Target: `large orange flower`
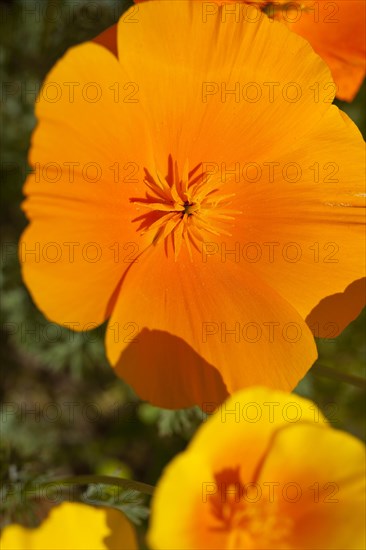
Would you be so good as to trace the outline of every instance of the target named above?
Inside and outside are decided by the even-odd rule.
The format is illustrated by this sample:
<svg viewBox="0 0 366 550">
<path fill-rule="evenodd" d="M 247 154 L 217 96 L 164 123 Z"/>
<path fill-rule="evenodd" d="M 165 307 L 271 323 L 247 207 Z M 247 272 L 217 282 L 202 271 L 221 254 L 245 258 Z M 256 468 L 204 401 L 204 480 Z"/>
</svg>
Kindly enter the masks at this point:
<svg viewBox="0 0 366 550">
<path fill-rule="evenodd" d="M 219 403 L 231 392 L 251 384 L 264 384 L 274 388 L 292 389 L 316 359 L 316 345 L 304 319 L 324 297 L 341 291 L 363 275 L 363 142 L 355 125 L 331 103 L 333 94 L 323 88 L 333 81 L 326 66 L 303 39 L 261 14 L 260 18 L 222 21 L 222 9 L 204 19 L 201 2 L 177 1 L 147 2 L 125 14 L 118 23 L 118 58 L 100 44 L 88 43 L 72 48 L 48 75 L 36 107 L 39 123 L 33 136 L 30 160 L 36 171 L 26 182 L 24 209 L 30 221 L 19 246 L 24 278 L 38 306 L 52 320 L 81 331 L 110 318 L 106 337 L 107 354 L 117 373 L 135 388 L 141 397 L 164 407 L 183 407 L 209 400 Z M 313 95 L 316 82 L 320 87 L 320 100 Z"/>
<path fill-rule="evenodd" d="M 362 549 L 365 541 L 365 452 L 362 443 L 349 434 L 332 429 L 314 404 L 300 397 L 260 388 L 253 388 L 233 395 L 197 433 L 187 450 L 170 463 L 161 477 L 153 500 L 149 542 L 152 549 L 221 550 L 316 550 Z"/>
<path fill-rule="evenodd" d="M 268 15 L 287 24 L 291 29 L 308 40 L 314 49 L 328 64 L 337 87 L 337 97 L 343 100 L 352 101 L 364 80 L 366 72 L 366 0 L 338 0 L 334 3 L 326 0 L 217 0 L 214 2 L 205 2 L 207 12 L 212 12 L 221 4 L 235 4 L 235 11 L 228 6 L 227 11 L 227 17 L 242 17 L 244 13 L 240 12 L 240 3 L 251 4 L 264 9 Z M 147 0 L 135 0 L 136 4 Z"/>
</svg>

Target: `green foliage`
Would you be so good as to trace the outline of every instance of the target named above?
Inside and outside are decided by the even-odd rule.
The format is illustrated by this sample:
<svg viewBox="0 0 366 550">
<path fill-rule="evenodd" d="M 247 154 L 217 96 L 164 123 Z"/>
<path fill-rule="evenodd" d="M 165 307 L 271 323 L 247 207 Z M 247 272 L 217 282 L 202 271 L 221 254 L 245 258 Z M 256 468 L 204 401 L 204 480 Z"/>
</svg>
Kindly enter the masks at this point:
<svg viewBox="0 0 366 550">
<path fill-rule="evenodd" d="M 116 490 L 120 488 L 100 484 L 89 486 L 86 491 L 82 494 L 81 500 L 86 503 L 94 505 L 109 506 L 117 509 L 121 511 L 136 525 L 140 525 L 149 517 L 149 509 L 146 505 L 146 498 L 137 491 L 131 489 L 125 490 Z"/>
<path fill-rule="evenodd" d="M 319 356 L 318 360 L 309 372 L 296 388 L 295 392 L 314 401 L 322 410 L 331 423 L 336 427 L 347 430 L 361 439 L 365 439 L 365 394 L 366 384 L 365 379 L 366 345 L 364 336 L 366 327 L 366 311 L 365 308 L 358 318 L 354 321 L 334 340 L 318 339 L 317 344 Z M 348 376 L 349 381 L 345 381 Z"/>
<path fill-rule="evenodd" d="M 192 408 L 176 410 L 161 410 L 157 422 L 159 434 L 161 437 L 170 436 L 174 434 L 182 435 L 184 437 L 188 440 L 190 440 L 198 427 L 207 416 L 199 407 L 192 407 Z"/>
</svg>

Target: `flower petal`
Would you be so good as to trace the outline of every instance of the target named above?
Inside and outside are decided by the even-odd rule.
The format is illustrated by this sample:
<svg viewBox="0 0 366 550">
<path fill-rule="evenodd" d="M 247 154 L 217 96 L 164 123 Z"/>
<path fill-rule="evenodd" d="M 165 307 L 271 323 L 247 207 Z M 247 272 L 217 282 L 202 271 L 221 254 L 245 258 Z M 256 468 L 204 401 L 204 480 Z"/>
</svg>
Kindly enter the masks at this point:
<svg viewBox="0 0 366 550">
<path fill-rule="evenodd" d="M 152 504 L 152 521 L 148 535 L 149 546 L 154 549 L 165 550 L 197 549 L 214 550 L 225 548 L 226 533 L 221 534 L 214 531 L 210 531 L 207 527 L 210 517 L 209 505 L 205 499 L 206 492 L 211 490 L 215 485 L 214 477 L 204 454 L 192 453 L 187 452 L 177 457 L 167 467 L 156 491 Z"/>
<path fill-rule="evenodd" d="M 141 160 L 141 155 L 148 156 L 149 147 L 144 141 L 138 103 L 125 103 L 123 86 L 129 80 L 112 54 L 99 45 L 88 43 L 69 50 L 48 75 L 37 102 L 36 112 L 39 122 L 33 135 L 30 162 L 35 172 L 29 176 L 25 186 L 26 200 L 23 207 L 31 222 L 22 237 L 19 250 L 24 279 L 36 303 L 49 318 L 60 323 L 74 323 L 75 330 L 81 330 L 85 323 L 101 323 L 108 315 L 108 304 L 124 272 L 129 266 L 143 240 L 137 246 L 135 228 L 131 221 L 136 211 L 129 201 L 129 196 L 135 193 L 146 163 Z"/>
<path fill-rule="evenodd" d="M 236 219 L 235 238 L 213 239 L 217 250 L 240 248 L 239 257 L 244 269 L 250 269 L 293 305 L 304 319 L 324 297 L 343 292 L 349 284 L 365 275 L 365 202 L 364 181 L 365 165 L 364 144 L 357 127 L 333 105 L 323 118 L 321 123 L 287 151 L 273 159 L 272 169 L 263 163 L 258 163 L 260 177 L 257 182 L 228 183 L 228 192 L 236 191 L 236 196 L 232 201 L 232 208 L 243 209 L 243 215 Z M 326 320 L 340 326 L 343 311 Z M 355 307 L 350 303 L 346 306 L 351 310 Z"/>
<path fill-rule="evenodd" d="M 166 257 L 163 245 L 149 248 L 132 267 L 125 277 L 107 331 L 106 342 L 108 358 L 119 374 L 147 399 L 164 406 L 164 396 L 181 392 L 192 387 L 199 387 L 196 377 L 200 380 L 202 373 L 188 367 L 188 356 L 183 355 L 184 348 L 169 348 L 169 354 L 164 355 L 164 369 L 153 354 L 148 369 L 135 361 L 131 363 L 127 360 L 129 356 L 121 353 L 129 346 L 144 346 L 144 338 L 140 342 L 138 336 L 144 329 L 162 331 L 182 339 L 208 363 L 216 368 L 220 373 L 229 393 L 253 384 L 261 384 L 276 388 L 292 389 L 316 360 L 316 347 L 310 331 L 303 320 L 292 307 L 258 279 L 254 279 L 238 265 L 230 261 L 223 263 L 219 260 L 208 263 L 196 251 L 191 262 L 186 247 L 182 248 L 178 262 Z M 194 397 L 200 405 L 213 397 L 203 389 L 201 395 L 196 393 Z M 191 398 L 188 394 L 180 396 L 191 406 Z M 156 380 L 151 391 L 149 372 Z M 172 370 L 168 379 L 163 378 L 167 370 Z M 133 330 L 135 342 L 130 343 Z M 160 385 L 160 395 L 154 392 Z"/>
<path fill-rule="evenodd" d="M 295 22 L 290 26 L 294 31 L 308 40 L 314 49 L 327 63 L 331 69 L 334 80 L 338 86 L 337 97 L 347 101 L 352 101 L 363 81 L 366 73 L 366 63 L 365 59 L 366 49 L 366 5 L 364 0 L 338 0 L 334 3 L 330 3 L 325 0 L 321 0 L 316 4 L 314 4 L 302 13 L 300 18 L 294 17 Z"/>
<path fill-rule="evenodd" d="M 300 425 L 287 428 L 278 432 L 265 461 L 259 477 L 259 484 L 274 482 L 278 483 L 278 501 L 283 515 L 293 519 L 293 537 L 290 541 L 290 548 L 297 549 L 337 550 L 341 548 L 357 550 L 363 546 L 365 539 L 365 452 L 363 444 L 351 435 L 332 429 L 325 430 L 316 425 Z M 304 456 L 304 449 L 312 450 Z"/>
<path fill-rule="evenodd" d="M 366 304 L 366 279 L 362 278 L 357 280 L 347 287 L 344 292 L 335 294 L 323 299 L 310 313 L 305 320 L 315 336 L 319 338 L 333 338 L 339 335 L 351 322 L 357 318 Z"/>
<path fill-rule="evenodd" d="M 263 387 L 254 386 L 235 393 L 210 417 L 207 423 L 202 425 L 191 442 L 189 448 L 192 453 L 199 453 L 207 449 L 207 458 L 213 471 L 231 466 L 242 465 L 243 475 L 243 482 L 252 481 L 257 474 L 258 464 L 267 453 L 271 446 L 273 438 L 277 432 L 291 426 L 298 426 L 302 423 L 314 424 L 328 430 L 329 424 L 325 417 L 311 401 L 296 394 L 288 394 Z"/>
<path fill-rule="evenodd" d="M 220 403 L 224 401 L 229 395 L 223 379 L 218 370 L 211 365 L 186 342 L 181 338 L 160 330 L 143 328 L 140 333 L 137 323 L 129 321 L 122 325 L 117 321 L 118 317 L 113 316 L 107 330 L 118 351 L 123 350 L 117 364 L 112 363 L 117 374 L 134 387 L 141 399 L 145 399 L 164 408 L 177 409 L 201 404 L 205 401 Z M 128 344 L 131 339 L 137 341 Z M 130 318 L 136 318 L 133 313 Z M 122 341 L 122 345 L 116 343 Z"/>
<path fill-rule="evenodd" d="M 79 503 L 64 503 L 52 509 L 49 515 L 38 528 L 30 529 L 15 525 L 11 525 L 5 528 L 1 537 L 1 550 L 60 550 L 84 550 L 88 549 L 99 550 L 138 550 L 137 542 L 134 530 L 124 514 L 112 508 L 98 508 Z"/>
<path fill-rule="evenodd" d="M 146 115 L 154 135 L 158 137 L 156 145 L 157 164 L 165 167 L 167 154 L 171 154 L 182 168 L 187 158 L 193 167 L 202 162 L 236 161 L 244 157 L 251 160 L 265 157 L 270 161 L 276 151 L 288 148 L 317 123 L 330 106 L 322 101 L 315 102 L 311 84 L 317 82 L 322 86 L 333 81 L 325 64 L 313 51 L 308 43 L 279 23 L 271 21 L 255 7 L 236 3 L 237 15 L 224 11 L 234 6 L 183 0 L 161 0 L 139 4 L 134 24 L 128 25 L 121 19 L 118 25 L 118 50 L 123 53 L 120 61 L 132 79 L 139 84 L 142 103 L 147 106 Z M 294 84 L 300 99 L 293 103 Z"/>
<path fill-rule="evenodd" d="M 216 526 L 212 511 L 211 498 L 215 495 L 220 498 L 220 488 L 216 473 L 240 470 L 240 483 L 244 485 L 256 481 L 261 464 L 272 451 L 272 443 L 277 433 L 289 430 L 297 430 L 300 426 L 313 424 L 317 420 L 316 429 L 323 434 L 330 431 L 328 423 L 313 403 L 294 394 L 286 394 L 257 386 L 234 394 L 198 431 L 186 451 L 169 464 L 159 482 L 152 503 L 152 514 L 148 540 L 153 549 L 204 549 L 235 548 L 240 546 L 229 546 L 230 531 Z M 283 465 L 286 461 L 281 454 L 283 475 L 287 475 Z M 267 481 L 275 482 L 277 478 L 273 477 Z M 300 465 L 305 461 L 301 458 Z"/>
<path fill-rule="evenodd" d="M 112 53 L 117 57 L 118 56 L 117 45 L 117 25 L 115 24 L 108 28 L 92 40 L 95 43 L 100 44 L 107 48 Z"/>
</svg>

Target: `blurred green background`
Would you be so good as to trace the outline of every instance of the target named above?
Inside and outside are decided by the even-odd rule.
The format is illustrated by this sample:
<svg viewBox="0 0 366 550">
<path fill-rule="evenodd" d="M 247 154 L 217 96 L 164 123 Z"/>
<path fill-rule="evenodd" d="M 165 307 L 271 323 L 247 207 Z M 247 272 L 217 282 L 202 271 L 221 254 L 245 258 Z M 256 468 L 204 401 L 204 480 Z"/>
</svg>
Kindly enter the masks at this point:
<svg viewBox="0 0 366 550">
<path fill-rule="evenodd" d="M 140 401 L 123 382 L 115 377 L 105 358 L 103 342 L 104 326 L 88 335 L 75 334 L 48 323 L 33 304 L 22 282 L 16 252 L 16 244 L 26 222 L 20 208 L 30 136 L 35 124 L 34 111 L 35 92 L 52 66 L 69 47 L 90 39 L 115 22 L 132 1 L 43 0 L 41 10 L 34 12 L 34 1 L 1 1 L 1 20 L 2 122 L 1 126 L 2 266 L 1 270 L 2 310 L 1 348 L 2 352 L 1 417 L 1 475 L 0 528 L 10 520 L 35 525 L 47 510 L 51 500 L 36 494 L 31 500 L 26 500 L 18 484 L 63 474 L 103 474 L 117 475 L 155 484 L 163 468 L 177 452 L 182 450 L 203 418 L 198 408 L 173 412 L 160 410 Z M 334 424 L 364 439 L 365 387 L 362 381 L 366 354 L 365 333 L 365 311 L 335 341 L 318 341 L 320 358 L 318 364 L 334 369 L 332 377 L 315 365 L 296 390 L 317 402 Z M 142 531 L 148 514 L 146 497 L 130 491 L 116 495 L 102 491 L 102 498 L 81 487 L 73 490 L 73 498 L 89 499 L 110 503 L 124 510 Z M 351 105 L 338 102 L 339 106 L 349 114 L 366 135 L 366 115 L 362 107 L 366 99 L 366 85 Z M 347 381 L 342 381 L 342 372 L 351 378 Z M 54 497 L 56 501 L 63 497 L 60 493 Z"/>
</svg>

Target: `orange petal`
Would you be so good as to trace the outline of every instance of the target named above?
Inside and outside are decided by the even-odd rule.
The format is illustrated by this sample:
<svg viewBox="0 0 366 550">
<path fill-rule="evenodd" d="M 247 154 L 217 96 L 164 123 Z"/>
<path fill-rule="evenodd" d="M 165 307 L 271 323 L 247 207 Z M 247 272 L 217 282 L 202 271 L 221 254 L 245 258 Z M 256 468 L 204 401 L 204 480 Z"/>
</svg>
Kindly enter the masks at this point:
<svg viewBox="0 0 366 550">
<path fill-rule="evenodd" d="M 93 42 L 101 45 L 108 49 L 112 53 L 118 58 L 117 43 L 117 23 L 108 28 L 92 40 Z"/>
<path fill-rule="evenodd" d="M 142 102 L 148 105 L 146 115 L 154 136 L 160 136 L 154 146 L 157 166 L 165 166 L 169 152 L 181 167 L 188 158 L 192 167 L 202 162 L 215 163 L 263 159 L 273 160 L 275 154 L 288 149 L 318 122 L 330 106 L 322 101 L 315 102 L 311 85 L 317 82 L 323 87 L 333 81 L 325 64 L 305 41 L 282 25 L 272 22 L 254 6 L 240 5 L 240 17 L 225 15 L 225 7 L 219 3 L 160 0 L 140 3 L 135 24 L 128 25 L 120 21 L 118 25 L 118 48 L 123 54 L 121 62 L 132 79 L 139 83 Z M 300 97 L 296 102 L 289 102 L 293 94 Z"/>
<path fill-rule="evenodd" d="M 127 322 L 119 332 L 124 341 L 122 345 L 117 343 L 119 350 L 123 350 L 119 359 L 115 366 L 116 373 L 134 387 L 140 398 L 151 402 L 165 408 L 176 409 L 192 406 L 206 402 L 218 404 L 224 401 L 229 395 L 220 373 L 201 356 L 183 339 L 164 331 L 144 328 L 139 332 L 137 322 Z M 111 332 L 113 341 L 118 332 L 119 322 L 114 316 L 107 330 Z M 132 336 L 137 342 L 124 346 Z M 130 317 L 135 318 L 134 312 Z"/>
<path fill-rule="evenodd" d="M 128 80 L 115 57 L 103 47 L 90 43 L 73 48 L 58 62 L 45 81 L 36 106 L 36 112 L 39 122 L 33 135 L 30 159 L 35 174 L 29 176 L 25 186 L 26 200 L 23 207 L 31 222 L 22 237 L 19 250 L 24 279 L 40 309 L 51 319 L 64 324 L 72 323 L 76 330 L 86 329 L 85 323 L 101 323 L 108 315 L 108 304 L 123 274 L 137 254 L 142 241 L 137 244 L 135 228 L 130 220 L 135 216 L 135 210 L 128 198 L 136 192 L 145 163 L 141 159 L 141 147 L 146 158 L 149 149 L 137 128 L 139 117 L 139 104 L 123 103 L 123 87 Z"/>
<path fill-rule="evenodd" d="M 273 158 L 271 170 L 265 163 L 258 163 L 260 178 L 254 184 L 242 179 L 241 188 L 237 182 L 228 184 L 228 192 L 236 190 L 236 196 L 232 202 L 232 207 L 243 211 L 243 215 L 236 219 L 236 230 L 233 239 L 213 239 L 219 252 L 238 249 L 237 259 L 243 266 L 259 276 L 295 307 L 304 319 L 323 298 L 344 291 L 349 284 L 365 275 L 365 209 L 364 178 L 365 168 L 364 143 L 356 126 L 333 105 L 319 125 L 281 155 Z M 340 311 L 326 321 L 341 326 L 341 319 L 348 316 L 346 312 Z M 354 303 L 360 298 L 356 296 L 345 308 L 355 312 L 358 306 Z"/>
<path fill-rule="evenodd" d="M 273 13 L 275 18 L 283 22 L 298 34 L 308 40 L 314 49 L 330 67 L 333 78 L 337 85 L 337 97 L 347 101 L 352 101 L 359 89 L 365 77 L 366 69 L 365 55 L 366 33 L 366 9 L 364 0 L 339 0 L 333 3 L 326 0 L 320 0 L 316 3 L 312 0 L 296 0 L 292 2 L 285 0 L 278 0 L 273 3 L 268 0 L 222 0 L 218 2 L 206 3 L 207 9 L 210 13 L 215 10 L 215 6 L 226 4 L 235 3 L 237 11 L 226 11 L 233 17 L 240 17 L 241 4 L 251 4 L 261 7 L 269 6 L 269 13 Z M 135 0 L 136 5 L 147 0 Z"/>
<path fill-rule="evenodd" d="M 192 405 L 192 395 L 199 406 L 214 397 L 211 388 L 206 392 L 204 382 L 207 372 L 188 366 L 193 352 L 181 344 L 176 350 L 171 339 L 168 349 L 158 354 L 154 350 L 148 364 L 138 362 L 135 357 L 141 357 L 148 340 L 144 336 L 139 341 L 139 333 L 148 330 L 161 331 L 180 338 L 207 362 L 219 371 L 229 393 L 252 384 L 262 384 L 275 388 L 292 389 L 305 374 L 316 358 L 316 349 L 311 333 L 302 319 L 292 307 L 258 279 L 254 279 L 234 262 L 223 263 L 219 260 L 214 263 L 204 262 L 197 251 L 191 263 L 185 247 L 176 263 L 166 256 L 164 249 L 161 245 L 149 249 L 132 267 L 125 278 L 107 330 L 106 342 L 108 359 L 122 377 L 132 384 L 138 393 L 157 404 L 166 406 L 168 397 L 180 393 L 179 406 Z M 142 350 L 122 353 L 129 345 Z M 165 342 L 163 336 L 156 344 Z M 131 337 L 137 341 L 131 343 Z M 165 377 L 169 369 L 170 375 Z"/>
<path fill-rule="evenodd" d="M 298 21 L 289 26 L 294 31 L 308 40 L 314 49 L 327 63 L 331 69 L 334 80 L 338 86 L 337 98 L 352 102 L 365 77 L 366 71 L 366 4 L 364 0 L 338 0 L 332 3 L 325 0 L 320 0 L 309 7 L 309 11 L 304 11 Z"/>
<path fill-rule="evenodd" d="M 319 303 L 310 313 L 305 320 L 316 338 L 333 338 L 339 335 L 351 322 L 357 318 L 366 304 L 366 279 L 362 278 L 349 285 L 343 293 L 338 293 L 323 299 Z"/>
</svg>

